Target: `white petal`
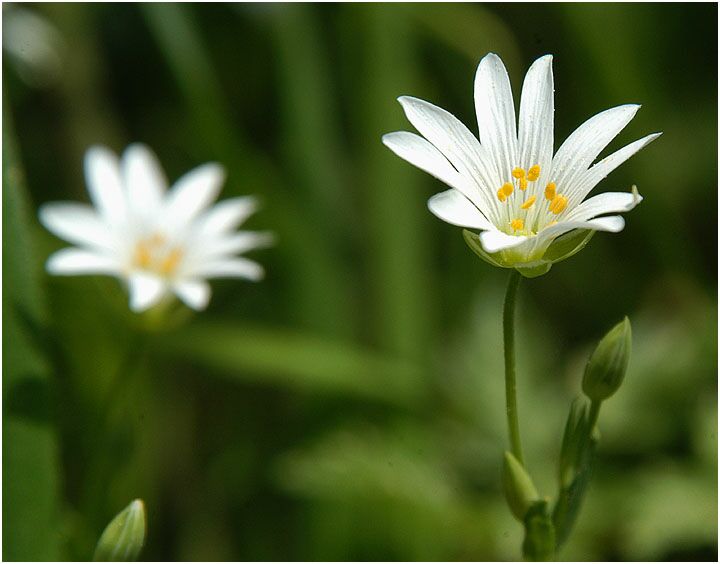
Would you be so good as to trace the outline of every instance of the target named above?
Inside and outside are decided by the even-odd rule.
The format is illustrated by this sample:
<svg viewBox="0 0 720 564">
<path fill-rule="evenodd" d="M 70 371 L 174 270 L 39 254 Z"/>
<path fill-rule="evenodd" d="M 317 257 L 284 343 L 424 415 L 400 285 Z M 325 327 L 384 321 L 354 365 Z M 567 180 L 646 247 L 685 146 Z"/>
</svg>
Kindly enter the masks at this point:
<svg viewBox="0 0 720 564">
<path fill-rule="evenodd" d="M 58 202 L 46 204 L 40 207 L 39 214 L 40 223 L 57 236 L 73 243 L 100 249 L 114 249 L 114 242 L 108 226 L 100 218 L 92 207 L 83 204 Z"/>
<path fill-rule="evenodd" d="M 569 221 L 584 221 L 603 214 L 625 212 L 632 210 L 635 206 L 641 202 L 643 198 L 639 194 L 635 194 L 628 192 L 610 192 L 597 195 L 583 202 L 571 211 L 564 220 Z"/>
<path fill-rule="evenodd" d="M 410 163 L 440 180 L 449 186 L 462 190 L 463 178 L 447 159 L 435 146 L 425 139 L 415 134 L 408 132 L 400 131 L 383 135 L 382 142 L 397 155 Z"/>
<path fill-rule="evenodd" d="M 261 265 L 251 260 L 241 257 L 215 261 L 197 265 L 188 275 L 205 278 L 230 278 L 234 277 L 243 278 L 254 281 L 262 279 L 264 275 L 264 270 Z"/>
<path fill-rule="evenodd" d="M 161 300 L 167 290 L 164 281 L 158 276 L 141 272 L 136 272 L 130 276 L 128 281 L 130 297 L 130 308 L 134 311 L 138 312 L 143 311 L 151 307 Z"/>
<path fill-rule="evenodd" d="M 632 119 L 640 107 L 639 105 L 625 105 L 606 110 L 592 117 L 575 130 L 566 140 L 558 150 L 553 160 L 553 170 L 551 176 L 551 180 L 556 183 L 558 192 L 568 195 L 575 189 L 578 180 L 585 172 L 600 153 Z"/>
<path fill-rule="evenodd" d="M 582 201 L 595 186 L 614 170 L 636 153 L 661 135 L 661 133 L 656 133 L 647 136 L 626 146 L 606 157 L 594 165 L 584 174 L 580 176 L 575 187 L 570 194 L 568 207 L 574 206 L 577 202 Z"/>
<path fill-rule="evenodd" d="M 166 228 L 171 230 L 185 225 L 216 200 L 225 178 L 225 173 L 223 167 L 215 163 L 208 163 L 194 169 L 181 177 L 176 183 L 168 195 L 166 200 L 164 213 Z"/>
<path fill-rule="evenodd" d="M 161 204 L 167 187 L 167 181 L 156 156 L 147 146 L 140 144 L 132 144 L 124 152 L 122 162 L 124 180 L 130 208 L 140 217 L 154 217 L 159 213 Z"/>
<path fill-rule="evenodd" d="M 434 215 L 450 224 L 458 226 L 484 230 L 494 229 L 494 227 L 482 213 L 465 196 L 455 189 L 451 189 L 432 196 L 428 202 L 428 208 Z"/>
<path fill-rule="evenodd" d="M 534 246 L 537 249 L 541 248 L 547 244 L 552 240 L 567 232 L 577 229 L 589 229 L 597 231 L 603 231 L 615 233 L 624 230 L 625 222 L 622 216 L 608 216 L 593 219 L 586 221 L 564 221 L 552 226 L 547 227 L 540 232 L 535 239 Z"/>
<path fill-rule="evenodd" d="M 484 231 L 479 234 L 480 241 L 484 250 L 489 253 L 493 253 L 519 246 L 529 239 L 525 236 L 515 236 L 509 235 L 498 230 L 487 230 L 489 231 Z"/>
<path fill-rule="evenodd" d="M 70 275 L 99 274 L 114 275 L 120 272 L 120 266 L 114 258 L 94 252 L 75 248 L 67 248 L 56 252 L 50 256 L 46 264 L 46 268 L 49 273 L 53 275 Z"/>
<path fill-rule="evenodd" d="M 91 199 L 102 217 L 110 223 L 116 225 L 121 224 L 126 216 L 126 208 L 127 204 L 123 187 L 119 160 L 115 154 L 105 147 L 96 146 L 86 150 L 84 162 L 84 167 L 86 182 Z"/>
<path fill-rule="evenodd" d="M 217 204 L 212 208 L 200 216 L 197 220 L 197 238 L 215 237 L 236 228 L 246 219 L 258 209 L 258 202 L 256 198 L 252 196 L 245 196 L 225 200 Z"/>
<path fill-rule="evenodd" d="M 491 213 L 496 206 L 493 197 L 493 188 L 498 181 L 487 167 L 487 156 L 476 137 L 470 132 L 466 126 L 450 113 L 428 102 L 408 96 L 401 96 L 399 100 L 409 120 L 426 139 L 438 149 L 466 180 L 460 186 L 453 186 L 464 193 L 472 201 L 486 213 Z"/>
<path fill-rule="evenodd" d="M 194 280 L 187 280 L 174 284 L 173 289 L 177 296 L 189 307 L 198 311 L 204 310 L 208 305 L 211 293 L 210 285 L 207 282 Z"/>
<path fill-rule="evenodd" d="M 517 136 L 514 105 L 509 77 L 503 63 L 497 55 L 490 53 L 481 60 L 476 73 L 474 86 L 475 104 L 478 122 L 480 142 L 488 152 L 495 167 L 499 187 L 504 182 L 510 179 L 511 170 L 517 165 Z"/>
<path fill-rule="evenodd" d="M 261 232 L 243 231 L 232 235 L 224 236 L 213 242 L 204 244 L 202 249 L 197 249 L 205 256 L 214 256 L 226 254 L 233 254 L 244 253 L 248 251 L 273 245 L 275 239 L 274 234 L 267 232 Z"/>
<path fill-rule="evenodd" d="M 554 106 L 554 88 L 552 66 L 552 55 L 546 55 L 536 60 L 529 69 L 524 80 L 520 106 L 518 129 L 518 138 L 520 157 L 518 165 L 526 169 L 538 163 L 541 167 L 541 176 L 538 180 L 542 186 L 543 178 L 549 176 L 550 170 L 546 170 L 551 164 L 553 149 Z"/>
</svg>

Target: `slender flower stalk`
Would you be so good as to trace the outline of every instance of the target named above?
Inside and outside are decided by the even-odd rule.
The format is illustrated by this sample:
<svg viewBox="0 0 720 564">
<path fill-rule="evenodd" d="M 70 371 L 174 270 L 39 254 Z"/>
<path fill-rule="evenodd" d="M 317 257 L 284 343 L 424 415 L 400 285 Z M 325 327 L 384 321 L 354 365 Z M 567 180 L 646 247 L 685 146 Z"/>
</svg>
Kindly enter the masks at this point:
<svg viewBox="0 0 720 564">
<path fill-rule="evenodd" d="M 48 230 L 76 246 L 59 250 L 48 259 L 46 267 L 51 274 L 60 275 L 100 274 L 113 276 L 126 282 L 130 297 L 130 308 L 137 312 L 147 310 L 173 293 L 194 310 L 203 310 L 209 302 L 211 290 L 207 280 L 213 278 L 242 278 L 255 281 L 263 277 L 264 271 L 258 263 L 237 255 L 269 244 L 273 238 L 267 233 L 234 230 L 257 210 L 257 200 L 250 196 L 233 198 L 214 205 L 225 177 L 224 169 L 218 163 L 209 163 L 196 168 L 183 176 L 170 188 L 156 156 L 145 145 L 133 144 L 126 149 L 121 160 L 105 147 L 94 147 L 87 151 L 85 158 L 85 176 L 92 205 L 65 202 L 44 204 L 39 211 L 40 221 Z"/>
<path fill-rule="evenodd" d="M 521 277 L 517 271 L 513 270 L 509 278 L 503 313 L 503 325 L 506 399 L 506 409 L 509 437 L 512 453 L 520 463 L 524 464 L 520 435 L 516 391 L 516 374 L 514 329 L 515 325 L 515 308 L 518 289 Z"/>
</svg>

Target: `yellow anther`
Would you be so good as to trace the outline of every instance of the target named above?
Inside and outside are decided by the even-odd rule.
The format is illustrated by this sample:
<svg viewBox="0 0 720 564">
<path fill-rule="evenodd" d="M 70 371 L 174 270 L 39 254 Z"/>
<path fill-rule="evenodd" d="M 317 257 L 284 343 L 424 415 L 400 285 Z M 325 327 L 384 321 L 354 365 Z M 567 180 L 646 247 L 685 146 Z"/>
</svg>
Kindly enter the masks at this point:
<svg viewBox="0 0 720 564">
<path fill-rule="evenodd" d="M 530 181 L 536 181 L 539 177 L 541 169 L 542 168 L 538 165 L 534 165 L 528 169 L 527 178 Z"/>
<path fill-rule="evenodd" d="M 555 198 L 556 194 L 556 184 L 553 182 L 551 182 L 546 186 L 545 191 L 545 198 L 550 201 L 551 201 Z"/>
<path fill-rule="evenodd" d="M 136 246 L 134 254 L 133 260 L 136 265 L 141 268 L 150 268 L 152 261 L 152 255 L 151 250 L 149 245 L 143 241 L 140 241 Z"/>
<path fill-rule="evenodd" d="M 164 257 L 159 266 L 159 270 L 161 274 L 166 275 L 172 274 L 178 265 L 183 256 L 183 252 L 179 249 L 173 249 Z"/>
<path fill-rule="evenodd" d="M 528 184 L 528 180 L 525 178 L 520 178 L 519 181 L 520 185 L 519 188 L 524 191 L 525 190 L 527 189 Z"/>
<path fill-rule="evenodd" d="M 153 234 L 147 241 L 148 246 L 160 246 L 164 244 L 166 240 L 164 236 L 160 234 L 156 233 L 157 234 Z"/>
<path fill-rule="evenodd" d="M 557 224 L 559 222 L 555 221 L 550 221 L 552 222 L 548 223 L 548 226 L 552 226 Z"/>
<path fill-rule="evenodd" d="M 511 228 L 516 231 L 521 230 L 524 228 L 524 222 L 523 220 L 518 218 L 519 219 L 514 219 L 510 224 Z"/>
<path fill-rule="evenodd" d="M 503 202 L 505 201 L 507 197 L 504 192 L 502 187 L 497 192 L 497 196 L 500 201 Z"/>
<path fill-rule="evenodd" d="M 561 195 L 556 195 L 554 199 L 551 202 L 549 206 L 550 211 L 556 215 L 562 212 L 567 206 L 568 201 L 566 197 Z"/>
<path fill-rule="evenodd" d="M 514 189 L 512 184 L 510 182 L 506 182 L 501 188 L 505 196 L 510 196 L 513 192 Z"/>
<path fill-rule="evenodd" d="M 528 209 L 534 204 L 536 200 L 536 196 L 531 196 L 530 198 L 521 205 L 521 209 Z"/>
<path fill-rule="evenodd" d="M 520 179 L 525 177 L 525 170 L 519 167 L 517 167 L 512 170 L 512 176 L 517 179 Z"/>
</svg>

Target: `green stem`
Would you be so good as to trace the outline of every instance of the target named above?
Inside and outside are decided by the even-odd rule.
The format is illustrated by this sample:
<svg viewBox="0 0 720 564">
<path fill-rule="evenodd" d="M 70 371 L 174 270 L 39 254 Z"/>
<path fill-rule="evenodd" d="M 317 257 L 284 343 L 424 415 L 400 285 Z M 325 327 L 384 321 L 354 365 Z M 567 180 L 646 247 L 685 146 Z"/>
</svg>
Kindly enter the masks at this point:
<svg viewBox="0 0 720 564">
<path fill-rule="evenodd" d="M 588 432 L 589 436 L 588 439 L 591 437 L 599 416 L 600 407 L 602 402 L 600 401 L 593 401 L 592 400 L 588 418 L 589 420 Z"/>
<path fill-rule="evenodd" d="M 508 283 L 503 310 L 503 326 L 505 369 L 506 409 L 509 435 L 512 453 L 520 463 L 524 465 L 520 436 L 517 405 L 516 390 L 515 359 L 514 316 L 517 292 L 521 276 L 517 270 L 512 270 Z"/>
</svg>

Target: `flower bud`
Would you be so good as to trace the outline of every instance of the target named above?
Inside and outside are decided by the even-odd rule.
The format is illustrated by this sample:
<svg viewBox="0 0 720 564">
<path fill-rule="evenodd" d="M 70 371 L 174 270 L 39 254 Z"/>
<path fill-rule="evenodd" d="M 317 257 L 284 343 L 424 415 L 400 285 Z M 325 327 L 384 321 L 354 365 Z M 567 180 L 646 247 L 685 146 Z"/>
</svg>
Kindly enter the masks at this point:
<svg viewBox="0 0 720 564">
<path fill-rule="evenodd" d="M 538 500 L 538 493 L 529 475 L 520 462 L 511 453 L 506 451 L 504 454 L 502 482 L 505 495 L 508 504 L 514 516 L 522 522 L 524 520 L 528 510 L 533 503 Z"/>
<path fill-rule="evenodd" d="M 93 559 L 95 561 L 136 561 L 144 544 L 146 529 L 145 509 L 142 500 L 137 499 L 132 502 L 109 523 L 103 532 L 97 544 Z"/>
<path fill-rule="evenodd" d="M 588 362 L 583 379 L 582 386 L 583 392 L 594 401 L 602 401 L 613 395 L 622 384 L 629 361 L 632 342 L 631 326 L 628 318 L 626 318 L 610 330 L 599 343 Z"/>
</svg>

